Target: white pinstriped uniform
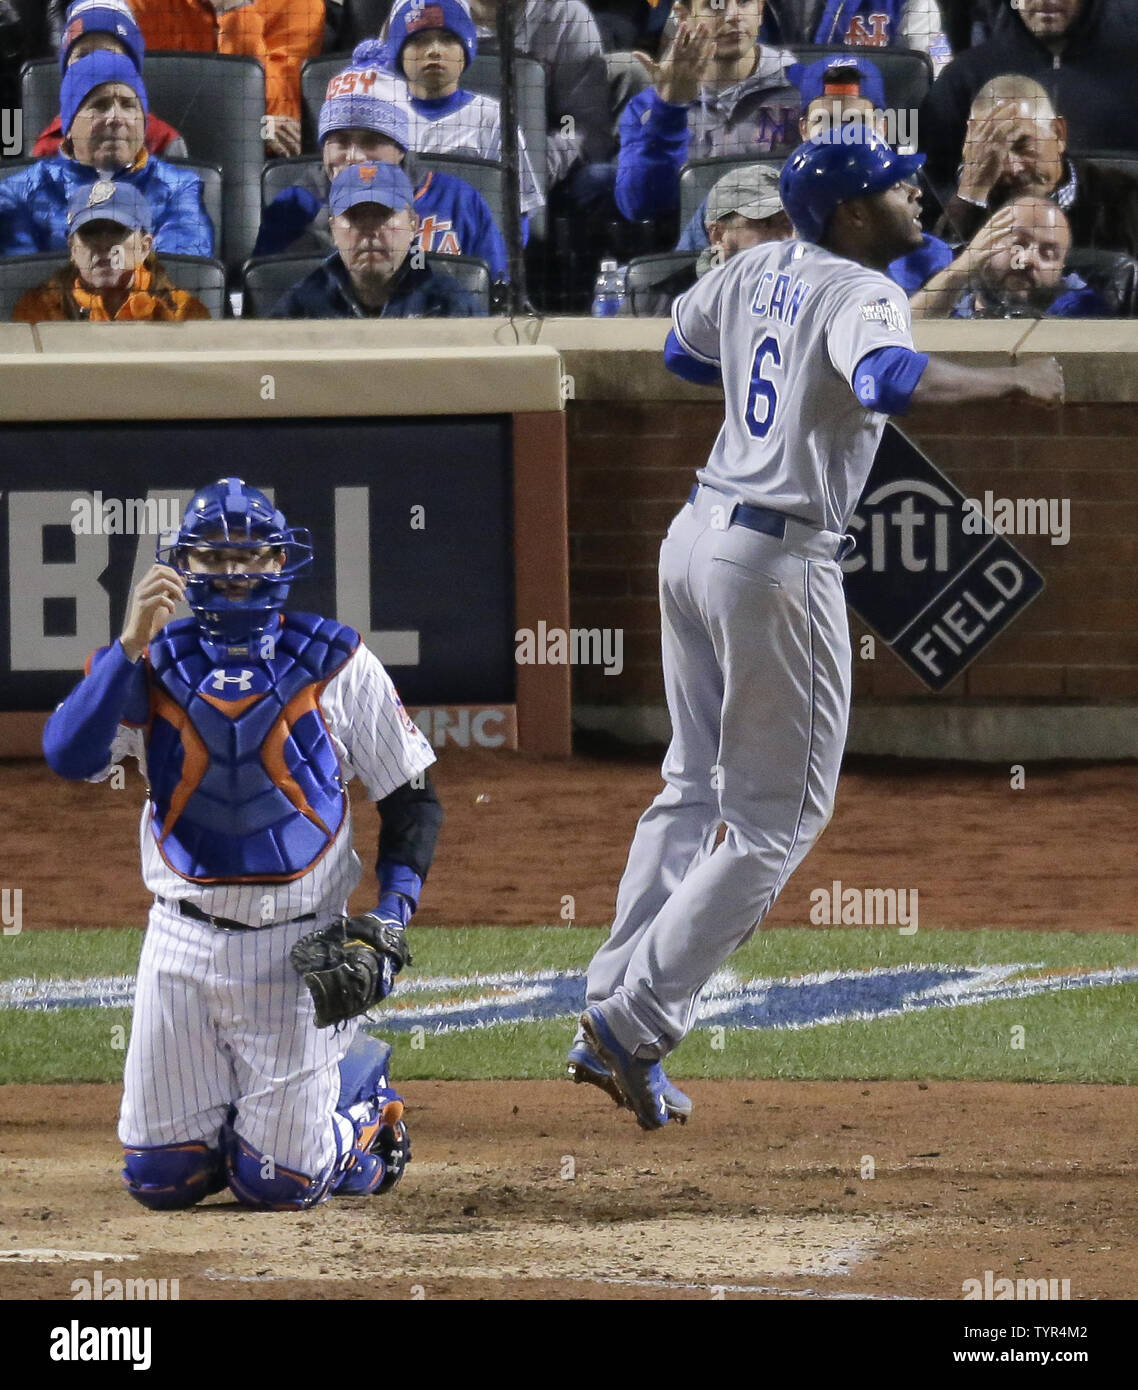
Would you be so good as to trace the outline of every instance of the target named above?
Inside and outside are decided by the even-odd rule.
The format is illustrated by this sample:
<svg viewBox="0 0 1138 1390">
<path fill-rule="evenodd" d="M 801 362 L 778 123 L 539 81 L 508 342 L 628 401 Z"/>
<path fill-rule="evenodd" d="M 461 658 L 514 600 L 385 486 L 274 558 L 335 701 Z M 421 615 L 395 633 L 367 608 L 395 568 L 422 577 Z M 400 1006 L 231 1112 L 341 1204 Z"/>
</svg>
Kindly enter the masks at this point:
<svg viewBox="0 0 1138 1390">
<path fill-rule="evenodd" d="M 126 1146 L 151 1146 L 203 1140 L 213 1143 L 231 1102 L 239 1104 L 235 1128 L 245 1140 L 280 1165 L 311 1177 L 321 1173 L 338 1153 L 335 1124 L 350 1145 L 352 1128 L 333 1114 L 339 1088 L 338 1065 L 356 1029 L 315 1029 L 311 997 L 287 958 L 294 941 L 342 913 L 363 869 L 352 845 L 350 811 L 331 846 L 313 868 L 292 883 L 229 886 L 192 884 L 169 869 L 155 845 L 148 802 L 143 811 L 141 837 L 144 882 L 158 897 L 191 901 L 208 914 L 256 926 L 256 930 L 226 932 L 154 902 L 139 965 L 131 1039 L 126 1061 L 119 1138 Z M 372 800 L 381 800 L 436 760 L 431 746 L 407 715 L 381 662 L 362 644 L 321 693 L 319 707 L 340 761 L 344 783 L 358 775 Z M 116 736 L 107 768 L 89 780 L 102 781 L 122 758 L 133 755 L 146 775 L 143 731 L 122 724 Z M 314 912 L 317 921 L 291 920 Z"/>
</svg>

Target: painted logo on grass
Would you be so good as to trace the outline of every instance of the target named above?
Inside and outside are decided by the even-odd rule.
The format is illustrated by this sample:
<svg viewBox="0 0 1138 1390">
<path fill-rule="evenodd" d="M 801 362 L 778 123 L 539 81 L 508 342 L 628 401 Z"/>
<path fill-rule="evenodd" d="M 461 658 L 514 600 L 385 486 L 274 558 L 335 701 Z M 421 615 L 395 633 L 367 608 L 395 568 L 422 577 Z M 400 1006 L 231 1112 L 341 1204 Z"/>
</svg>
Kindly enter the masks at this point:
<svg viewBox="0 0 1138 1390">
<path fill-rule="evenodd" d="M 946 1008 L 1138 981 L 1138 965 L 1095 969 L 1051 969 L 1043 962 L 993 965 L 916 964 L 744 980 L 730 970 L 720 971 L 707 983 L 697 1010 L 698 1023 L 745 1029 L 803 1029 L 850 1021 L 886 1018 L 921 1010 Z M 442 976 L 417 976 L 400 983 L 394 995 L 371 1017 L 383 1032 L 402 1032 L 421 1027 L 432 1033 L 450 1033 L 488 1027 L 574 1017 L 585 1004 L 585 973 L 573 969 Z M 82 1007 L 131 1007 L 135 977 L 122 975 L 82 980 L 17 979 L 0 982 L 0 1009 L 49 1010 Z"/>
</svg>

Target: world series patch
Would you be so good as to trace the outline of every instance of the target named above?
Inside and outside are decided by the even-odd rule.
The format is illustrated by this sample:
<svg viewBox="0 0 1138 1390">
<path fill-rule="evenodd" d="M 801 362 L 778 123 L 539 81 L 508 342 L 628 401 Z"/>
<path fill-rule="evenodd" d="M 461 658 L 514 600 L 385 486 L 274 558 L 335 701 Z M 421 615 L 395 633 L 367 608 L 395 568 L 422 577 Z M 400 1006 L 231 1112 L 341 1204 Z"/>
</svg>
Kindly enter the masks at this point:
<svg viewBox="0 0 1138 1390">
<path fill-rule="evenodd" d="M 901 309 L 891 300 L 885 297 L 862 304 L 860 314 L 864 321 L 881 323 L 888 331 L 904 332 L 907 326 Z"/>
</svg>

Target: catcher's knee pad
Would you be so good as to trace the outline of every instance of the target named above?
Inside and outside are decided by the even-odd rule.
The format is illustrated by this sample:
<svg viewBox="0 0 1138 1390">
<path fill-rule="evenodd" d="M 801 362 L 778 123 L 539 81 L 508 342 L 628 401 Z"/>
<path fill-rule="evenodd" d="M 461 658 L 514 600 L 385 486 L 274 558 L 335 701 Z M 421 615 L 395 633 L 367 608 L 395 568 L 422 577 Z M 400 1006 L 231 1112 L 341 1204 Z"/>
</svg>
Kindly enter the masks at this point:
<svg viewBox="0 0 1138 1390">
<path fill-rule="evenodd" d="M 352 1105 L 376 1097 L 379 1092 L 387 1089 L 389 1064 L 392 1050 L 390 1044 L 360 1031 L 339 1063 L 341 1087 L 336 1109 L 346 1113 Z"/>
<path fill-rule="evenodd" d="M 202 1141 L 165 1146 L 124 1148 L 123 1182 L 130 1195 L 148 1208 L 162 1210 L 187 1208 L 226 1186 L 225 1163 L 221 1152 Z"/>
<path fill-rule="evenodd" d="M 328 1197 L 335 1166 L 330 1164 L 328 1172 L 320 1177 L 313 1178 L 278 1165 L 270 1156 L 264 1154 L 232 1132 L 228 1138 L 225 1163 L 230 1190 L 242 1205 L 263 1210 L 303 1210 L 319 1204 Z"/>
</svg>

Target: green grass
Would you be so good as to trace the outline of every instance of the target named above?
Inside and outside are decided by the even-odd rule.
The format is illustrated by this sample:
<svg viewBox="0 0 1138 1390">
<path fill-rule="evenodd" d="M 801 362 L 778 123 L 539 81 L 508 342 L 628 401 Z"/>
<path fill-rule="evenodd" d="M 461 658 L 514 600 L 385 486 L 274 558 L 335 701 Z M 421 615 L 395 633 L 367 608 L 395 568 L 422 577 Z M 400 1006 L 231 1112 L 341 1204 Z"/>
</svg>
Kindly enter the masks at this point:
<svg viewBox="0 0 1138 1390">
<path fill-rule="evenodd" d="M 1135 1084 L 1138 1080 L 1138 983 L 1061 991 L 1028 999 L 997 1001 L 789 1031 L 697 1028 L 674 1055 L 668 1069 L 680 1078 L 744 1077 L 794 1079 L 946 1079 L 1066 1081 Z M 727 963 L 740 978 L 780 976 L 926 962 L 968 965 L 1039 961 L 1052 968 L 1100 968 L 1138 964 L 1138 937 L 1120 934 L 922 931 L 908 938 L 891 929 L 781 929 L 760 933 Z M 89 1009 L 46 1012 L 0 1009 L 0 1083 L 114 1081 L 120 1076 L 130 1011 Z M 456 1034 L 426 1033 L 417 1049 L 411 1035 L 399 1035 L 397 1073 L 401 1079 L 561 1077 L 571 1020 L 491 1026 Z M 585 967 L 604 932 L 550 927 L 530 929 L 474 928 L 414 932 L 414 977 Z M 136 929 L 74 932 L 25 932 L 0 943 L 0 979 L 27 976 L 66 978 L 134 972 L 142 937 Z M 1023 1027 L 1023 1049 L 1013 1047 L 1013 1028 Z"/>
</svg>

